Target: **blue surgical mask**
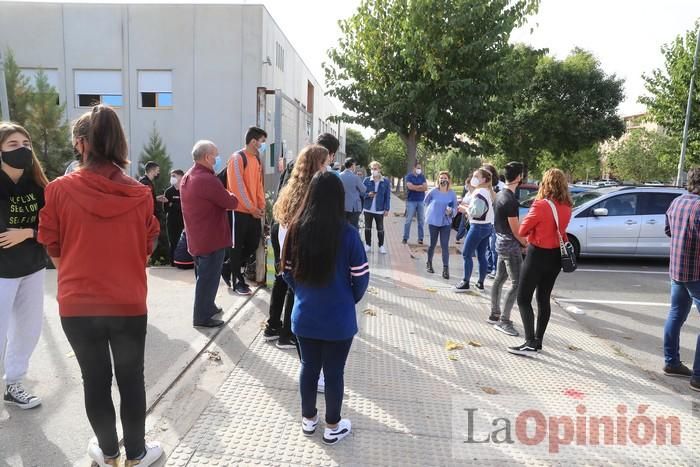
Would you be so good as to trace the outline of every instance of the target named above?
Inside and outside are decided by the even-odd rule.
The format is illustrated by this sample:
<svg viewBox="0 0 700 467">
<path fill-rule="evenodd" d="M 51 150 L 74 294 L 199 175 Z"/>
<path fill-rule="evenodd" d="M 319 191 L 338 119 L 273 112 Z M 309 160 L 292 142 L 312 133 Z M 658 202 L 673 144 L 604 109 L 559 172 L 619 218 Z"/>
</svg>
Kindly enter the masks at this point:
<svg viewBox="0 0 700 467">
<path fill-rule="evenodd" d="M 223 168 L 223 165 L 222 160 L 220 155 L 217 155 L 215 159 L 214 172 L 217 173 Z"/>
<path fill-rule="evenodd" d="M 265 152 L 267 147 L 267 145 L 264 141 L 260 146 L 258 150 L 261 154 Z"/>
</svg>

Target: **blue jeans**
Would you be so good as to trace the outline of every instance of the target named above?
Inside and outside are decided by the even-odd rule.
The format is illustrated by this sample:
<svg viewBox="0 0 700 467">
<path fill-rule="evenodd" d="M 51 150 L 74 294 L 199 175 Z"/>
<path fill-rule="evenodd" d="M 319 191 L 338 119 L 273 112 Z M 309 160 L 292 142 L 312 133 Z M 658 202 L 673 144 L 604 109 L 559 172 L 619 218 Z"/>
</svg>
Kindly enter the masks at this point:
<svg viewBox="0 0 700 467">
<path fill-rule="evenodd" d="M 424 223 L 425 221 L 424 217 L 425 209 L 423 201 L 406 201 L 406 219 L 404 227 L 403 240 L 408 240 L 410 236 L 410 229 L 414 215 L 417 215 L 418 228 L 418 240 L 423 242 L 424 236 Z"/>
<path fill-rule="evenodd" d="M 209 320 L 212 316 L 218 312 L 215 300 L 220 281 L 221 273 L 225 255 L 225 249 L 221 249 L 205 256 L 194 256 L 196 284 L 195 282 L 195 293 L 193 323 L 200 324 Z"/>
<path fill-rule="evenodd" d="M 493 229 L 493 224 L 476 224 L 472 223 L 468 232 L 466 238 L 462 254 L 464 261 L 464 275 L 463 280 L 468 282 L 471 276 L 473 267 L 473 256 L 476 251 L 479 264 L 479 283 L 483 283 L 488 272 L 488 268 L 486 252 Z"/>
<path fill-rule="evenodd" d="M 341 412 L 344 390 L 344 369 L 353 339 L 337 341 L 331 341 L 308 338 L 297 336 L 297 341 L 301 359 L 300 386 L 303 418 L 312 419 L 317 415 L 316 403 L 318 378 L 322 367 L 325 380 L 325 389 L 324 393 L 326 405 L 325 422 L 332 425 L 337 424 L 341 419 Z"/>
<path fill-rule="evenodd" d="M 680 331 L 690 312 L 693 302 L 700 312 L 700 281 L 686 282 L 682 282 L 672 281 L 671 290 L 671 308 L 664 329 L 664 346 L 665 362 L 667 366 L 676 367 L 681 364 L 679 348 L 680 348 Z M 693 379 L 700 379 L 700 334 L 698 337 L 693 367 Z"/>
<path fill-rule="evenodd" d="M 428 261 L 432 263 L 434 252 L 439 238 L 442 252 L 442 261 L 443 267 L 449 267 L 449 241 L 451 230 L 451 225 L 441 226 L 429 225 L 430 243 L 428 250 Z"/>
<path fill-rule="evenodd" d="M 487 255 L 488 268 L 489 272 L 496 272 L 498 263 L 498 254 L 496 251 L 496 240 L 497 236 L 494 230 L 489 240 Z"/>
</svg>

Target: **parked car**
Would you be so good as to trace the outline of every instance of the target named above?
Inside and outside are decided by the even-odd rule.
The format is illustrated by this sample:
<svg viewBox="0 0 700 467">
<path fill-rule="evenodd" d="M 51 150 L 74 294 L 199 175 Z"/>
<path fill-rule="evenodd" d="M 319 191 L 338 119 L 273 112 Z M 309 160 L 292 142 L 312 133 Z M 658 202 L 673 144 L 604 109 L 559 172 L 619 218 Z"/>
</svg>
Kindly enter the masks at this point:
<svg viewBox="0 0 700 467">
<path fill-rule="evenodd" d="M 536 191 L 527 198 L 520 201 L 519 214 L 520 219 L 523 219 L 529 210 L 531 205 L 535 198 L 537 191 Z M 569 190 L 572 195 L 589 191 L 593 187 L 587 187 L 579 185 L 569 185 Z"/>
<path fill-rule="evenodd" d="M 567 230 L 569 238 L 578 256 L 607 256 L 668 257 L 670 252 L 670 238 L 665 235 L 665 214 L 673 200 L 684 193 L 683 189 L 673 188 L 618 186 L 585 192 L 573 196 L 574 208 L 571 221 Z"/>
<path fill-rule="evenodd" d="M 517 187 L 516 192 L 515 190 L 516 199 L 520 200 L 524 200 L 536 194 L 539 188 L 537 184 L 529 183 L 523 183 Z"/>
</svg>

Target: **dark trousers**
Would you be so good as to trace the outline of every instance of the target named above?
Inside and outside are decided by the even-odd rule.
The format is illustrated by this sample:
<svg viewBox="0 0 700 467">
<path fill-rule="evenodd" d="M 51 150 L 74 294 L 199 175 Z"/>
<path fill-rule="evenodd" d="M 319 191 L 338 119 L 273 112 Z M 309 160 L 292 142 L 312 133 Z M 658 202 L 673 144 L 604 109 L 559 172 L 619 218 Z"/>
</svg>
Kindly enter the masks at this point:
<svg viewBox="0 0 700 467">
<path fill-rule="evenodd" d="M 350 212 L 346 211 L 345 216 L 348 222 L 359 231 L 359 220 L 361 212 Z"/>
<path fill-rule="evenodd" d="M 230 258 L 227 260 L 234 282 L 245 282 L 242 270 L 243 265 L 247 262 L 251 255 L 255 253 L 260 243 L 262 233 L 261 220 L 256 218 L 249 214 L 239 212 L 235 212 L 234 242 L 235 246 L 230 251 Z"/>
<path fill-rule="evenodd" d="M 181 216 L 173 215 L 168 215 L 166 220 L 167 234 L 169 243 L 170 259 L 171 265 L 175 264 L 174 263 L 175 253 L 181 234 L 184 229 L 183 221 Z"/>
<path fill-rule="evenodd" d="M 430 241 L 430 245 L 428 251 L 428 261 L 432 264 L 434 254 L 438 240 L 439 239 L 442 252 L 442 261 L 443 267 L 449 267 L 449 241 L 451 230 L 451 225 L 441 226 L 429 225 Z"/>
<path fill-rule="evenodd" d="M 536 340 L 542 341 L 551 313 L 550 297 L 556 280 L 561 270 L 561 256 L 560 249 L 543 249 L 530 245 L 527 250 L 527 255 L 522 266 L 517 296 L 517 301 L 520 312 L 526 339 L 528 343 L 532 343 Z M 532 302 L 533 295 L 536 291 L 538 311 L 536 330 Z"/>
<path fill-rule="evenodd" d="M 377 229 L 378 243 L 379 247 L 383 246 L 384 242 L 384 215 L 366 212 L 364 213 L 365 219 L 365 241 L 368 246 L 371 246 L 372 232 L 372 225 L 373 221 L 376 222 Z"/>
<path fill-rule="evenodd" d="M 132 317 L 73 317 L 60 319 L 62 326 L 80 367 L 83 380 L 85 407 L 89 421 L 104 455 L 109 456 L 119 453 L 119 446 L 116 428 L 116 418 L 111 389 L 112 385 L 112 357 L 114 361 L 114 370 L 121 400 L 120 412 L 124 435 L 124 443 L 128 459 L 135 459 L 144 453 L 145 445 L 146 400 L 144 377 L 144 354 L 147 323 L 147 315 Z"/>
<path fill-rule="evenodd" d="M 340 341 L 330 341 L 305 338 L 297 336 L 298 346 L 300 350 L 301 358 L 300 387 L 302 406 L 302 414 L 305 418 L 312 419 L 317 415 L 316 401 L 318 380 L 322 368 L 325 380 L 325 393 L 326 411 L 325 422 L 332 425 L 340 422 L 344 388 L 344 368 L 349 353 L 353 338 Z"/>
<path fill-rule="evenodd" d="M 194 256 L 196 284 L 195 285 L 195 293 L 193 317 L 193 324 L 199 324 L 208 321 L 212 316 L 218 312 L 215 300 L 219 285 L 221 272 L 225 254 L 225 249 L 221 249 L 205 256 Z"/>
<path fill-rule="evenodd" d="M 288 338 L 292 335 L 291 328 L 291 317 L 294 301 L 294 293 L 281 276 L 279 266 L 281 254 L 278 235 L 280 225 L 276 223 L 271 226 L 271 241 L 273 249 L 276 273 L 272 289 L 269 311 L 269 318 L 267 322 L 268 329 L 280 329 L 280 338 Z M 284 309 L 284 316 L 281 315 Z"/>
</svg>

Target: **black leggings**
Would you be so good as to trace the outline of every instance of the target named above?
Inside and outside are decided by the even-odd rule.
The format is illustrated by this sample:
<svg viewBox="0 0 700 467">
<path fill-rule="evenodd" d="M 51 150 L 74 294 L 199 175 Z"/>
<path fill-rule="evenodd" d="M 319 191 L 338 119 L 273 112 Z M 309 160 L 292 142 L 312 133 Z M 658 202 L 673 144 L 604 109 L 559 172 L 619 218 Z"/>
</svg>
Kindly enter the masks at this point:
<svg viewBox="0 0 700 467">
<path fill-rule="evenodd" d="M 237 282 L 245 282 L 244 275 L 241 268 L 247 263 L 252 254 L 256 252 L 260 243 L 262 232 L 261 221 L 248 213 L 235 212 L 235 226 L 234 239 L 235 247 L 229 250 L 230 258 L 226 260 L 222 274 L 227 275 L 227 273 L 233 276 L 233 286 Z"/>
<path fill-rule="evenodd" d="M 520 273 L 520 281 L 517 296 L 517 301 L 521 316 L 527 342 L 532 343 L 536 340 L 542 341 L 551 313 L 550 297 L 556 280 L 561 270 L 561 257 L 559 249 L 543 249 L 530 245 Z M 535 291 L 538 309 L 537 324 L 535 331 L 534 314 L 532 303 L 532 298 Z"/>
<path fill-rule="evenodd" d="M 366 212 L 364 213 L 365 219 L 365 241 L 367 245 L 371 246 L 372 232 L 372 225 L 373 219 L 376 223 L 377 228 L 378 244 L 379 247 L 383 246 L 384 242 L 384 215 Z"/>
<path fill-rule="evenodd" d="M 74 352 L 82 374 L 86 412 L 101 449 L 107 457 L 119 452 L 119 448 L 114 405 L 112 399 L 112 357 L 114 361 L 114 370 L 121 399 L 121 417 L 127 459 L 136 459 L 144 453 L 145 439 L 146 399 L 144 377 L 144 354 L 147 323 L 147 316 L 143 315 L 134 317 L 78 317 L 62 318 L 61 323 L 67 338 Z"/>
</svg>

